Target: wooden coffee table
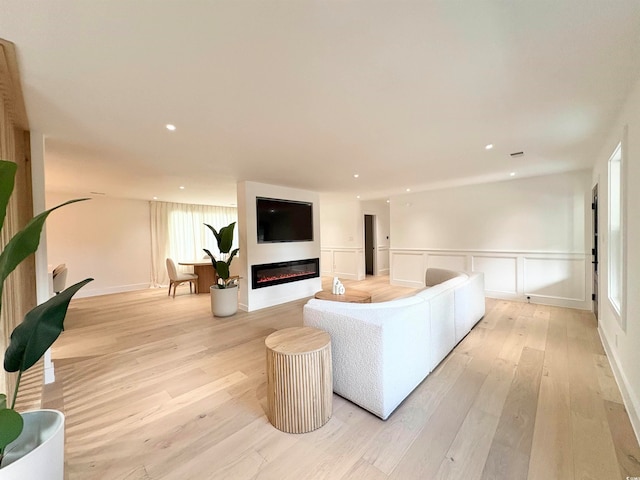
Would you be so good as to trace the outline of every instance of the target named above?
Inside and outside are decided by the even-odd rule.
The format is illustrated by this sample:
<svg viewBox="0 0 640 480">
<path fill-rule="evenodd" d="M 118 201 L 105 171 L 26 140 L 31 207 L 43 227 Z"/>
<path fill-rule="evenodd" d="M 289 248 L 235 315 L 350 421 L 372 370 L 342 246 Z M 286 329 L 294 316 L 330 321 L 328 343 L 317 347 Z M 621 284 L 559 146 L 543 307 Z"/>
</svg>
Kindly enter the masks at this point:
<svg viewBox="0 0 640 480">
<path fill-rule="evenodd" d="M 316 293 L 315 296 L 316 299 L 336 301 L 342 302 L 355 303 L 371 303 L 371 294 L 367 292 L 355 290 L 351 290 L 347 289 L 344 294 L 334 294 L 329 291 L 324 290 Z"/>
</svg>

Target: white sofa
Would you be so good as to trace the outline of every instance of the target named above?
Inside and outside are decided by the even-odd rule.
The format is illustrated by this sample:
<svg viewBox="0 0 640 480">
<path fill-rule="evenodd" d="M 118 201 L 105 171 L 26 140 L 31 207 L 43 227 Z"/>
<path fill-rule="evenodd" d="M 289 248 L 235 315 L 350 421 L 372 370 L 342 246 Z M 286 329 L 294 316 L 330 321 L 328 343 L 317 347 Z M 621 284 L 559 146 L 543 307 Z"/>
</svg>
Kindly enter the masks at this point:
<svg viewBox="0 0 640 480">
<path fill-rule="evenodd" d="M 385 420 L 400 404 L 447 355 L 483 316 L 485 309 L 483 273 L 466 273 L 440 269 L 428 269 L 425 278 L 426 288 L 409 297 L 379 303 L 361 304 L 311 299 L 303 308 L 303 324 L 329 332 L 332 342 L 334 392 Z"/>
</svg>

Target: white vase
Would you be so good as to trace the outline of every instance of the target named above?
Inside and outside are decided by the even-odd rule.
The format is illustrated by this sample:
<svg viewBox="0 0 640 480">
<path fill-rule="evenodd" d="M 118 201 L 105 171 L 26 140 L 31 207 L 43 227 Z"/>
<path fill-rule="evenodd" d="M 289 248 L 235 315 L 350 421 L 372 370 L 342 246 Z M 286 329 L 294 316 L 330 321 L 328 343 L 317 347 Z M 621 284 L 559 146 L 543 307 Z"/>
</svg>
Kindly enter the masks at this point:
<svg viewBox="0 0 640 480">
<path fill-rule="evenodd" d="M 20 436 L 5 449 L 5 454 L 0 471 L 0 480 L 24 480 L 28 479 L 49 480 L 64 480 L 64 414 L 56 410 L 38 410 L 23 413 L 24 427 Z"/>
<path fill-rule="evenodd" d="M 217 317 L 225 317 L 233 315 L 237 312 L 238 306 L 238 289 L 237 285 L 221 289 L 214 285 L 210 287 L 211 301 L 211 310 L 213 315 Z"/>
</svg>

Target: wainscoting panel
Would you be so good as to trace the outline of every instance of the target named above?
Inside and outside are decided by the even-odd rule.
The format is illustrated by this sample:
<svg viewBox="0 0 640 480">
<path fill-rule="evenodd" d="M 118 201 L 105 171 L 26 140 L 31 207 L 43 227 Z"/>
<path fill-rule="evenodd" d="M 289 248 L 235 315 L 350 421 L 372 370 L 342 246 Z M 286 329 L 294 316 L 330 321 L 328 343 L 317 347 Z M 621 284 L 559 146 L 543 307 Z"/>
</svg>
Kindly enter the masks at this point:
<svg viewBox="0 0 640 480">
<path fill-rule="evenodd" d="M 480 272 L 484 273 L 486 297 L 499 298 L 591 310 L 590 291 L 591 279 L 590 256 L 584 253 L 560 252 L 465 251 L 417 249 L 390 249 L 390 283 L 394 285 L 414 287 L 424 287 L 424 273 L 428 267 Z"/>
<path fill-rule="evenodd" d="M 467 263 L 467 255 L 454 255 L 436 254 L 430 253 L 428 255 L 427 262 L 428 268 L 440 268 L 461 271 L 468 270 Z"/>
<path fill-rule="evenodd" d="M 392 285 L 397 285 L 418 288 L 425 286 L 426 256 L 425 252 L 418 251 L 401 251 L 391 251 L 391 270 L 390 281 Z"/>
<path fill-rule="evenodd" d="M 517 257 L 487 256 L 474 255 L 472 258 L 472 271 L 477 272 L 484 272 L 485 290 L 491 292 L 513 294 L 517 294 Z"/>
<path fill-rule="evenodd" d="M 525 295 L 534 296 L 552 297 L 558 299 L 581 301 L 585 301 L 585 263 L 583 259 L 575 258 L 536 258 L 524 257 L 524 289 Z"/>
<path fill-rule="evenodd" d="M 345 279 L 360 280 L 364 279 L 363 250 L 360 248 L 321 248 L 321 275 L 328 276 L 337 276 Z"/>
<path fill-rule="evenodd" d="M 358 268 L 358 260 L 356 255 L 356 251 L 352 251 L 336 250 L 334 253 L 334 274 L 338 276 L 344 277 L 347 275 L 352 275 L 357 274 Z"/>
<path fill-rule="evenodd" d="M 378 246 L 377 249 L 377 275 L 385 275 L 389 274 L 389 246 Z"/>
<path fill-rule="evenodd" d="M 333 273 L 333 250 L 321 250 L 320 257 L 320 265 L 321 275 L 326 276 L 331 276 Z"/>
</svg>

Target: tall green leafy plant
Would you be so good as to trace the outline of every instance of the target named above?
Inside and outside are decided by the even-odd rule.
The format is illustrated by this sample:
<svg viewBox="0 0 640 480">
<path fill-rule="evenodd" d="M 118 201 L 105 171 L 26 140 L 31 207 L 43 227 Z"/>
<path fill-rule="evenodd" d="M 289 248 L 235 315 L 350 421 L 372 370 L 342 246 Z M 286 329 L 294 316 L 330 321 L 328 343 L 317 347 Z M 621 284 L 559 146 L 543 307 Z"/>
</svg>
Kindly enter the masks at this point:
<svg viewBox="0 0 640 480">
<path fill-rule="evenodd" d="M 211 259 L 213 267 L 218 275 L 218 288 L 226 288 L 234 284 L 234 279 L 230 279 L 230 266 L 233 259 L 239 251 L 239 247 L 231 251 L 233 240 L 233 235 L 236 222 L 230 224 L 221 228 L 219 232 L 209 224 L 203 224 L 210 229 L 216 239 L 218 248 L 221 255 L 221 259 L 216 259 L 212 253 L 207 249 L 203 249 Z"/>
<path fill-rule="evenodd" d="M 5 394 L 0 394 L 0 467 L 6 446 L 15 440 L 23 430 L 23 418 L 15 409 L 22 373 L 37 363 L 62 332 L 64 321 L 71 298 L 81 288 L 94 279 L 88 278 L 70 287 L 27 313 L 22 321 L 12 332 L 10 342 L 4 357 L 4 367 L 6 372 L 18 372 L 11 400 L 11 405 L 7 407 L 7 398 Z M 37 250 L 45 220 L 51 212 L 65 205 L 88 199 L 78 199 L 66 202 L 42 213 L 31 219 L 26 226 L 12 237 L 0 254 L 0 311 L 2 307 L 1 298 L 4 282 L 9 275 L 24 260 Z M 0 231 L 3 226 L 9 201 L 14 188 L 17 165 L 12 162 L 0 160 Z"/>
</svg>

